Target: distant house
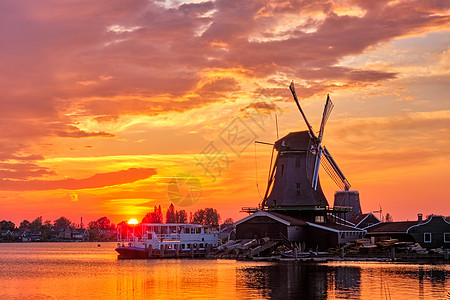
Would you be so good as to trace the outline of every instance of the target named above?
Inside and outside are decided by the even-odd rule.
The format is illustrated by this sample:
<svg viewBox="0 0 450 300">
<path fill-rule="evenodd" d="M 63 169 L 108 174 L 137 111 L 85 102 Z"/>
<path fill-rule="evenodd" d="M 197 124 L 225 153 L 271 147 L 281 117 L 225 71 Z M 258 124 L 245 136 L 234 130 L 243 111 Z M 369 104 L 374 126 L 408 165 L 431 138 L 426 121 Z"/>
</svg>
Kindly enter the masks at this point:
<svg viewBox="0 0 450 300">
<path fill-rule="evenodd" d="M 0 239 L 2 241 L 14 241 L 15 239 L 15 238 L 12 231 L 10 230 L 1 230 L 1 234 Z"/>
<path fill-rule="evenodd" d="M 33 241 L 41 241 L 42 239 L 42 231 L 40 230 L 32 230 L 29 234 L 30 240 Z"/>
<path fill-rule="evenodd" d="M 349 219 L 348 221 L 354 226 L 361 229 L 365 229 L 370 226 L 377 224 L 382 222 L 372 213 L 365 213 L 367 214 L 362 214 L 356 215 Z"/>
<path fill-rule="evenodd" d="M 71 239 L 72 237 L 72 228 L 70 226 L 66 226 L 63 232 L 63 238 L 66 239 Z"/>
<path fill-rule="evenodd" d="M 9 234 L 13 235 L 11 234 L 13 233 L 9 230 L 1 230 L 1 236 L 3 237 Z"/>
<path fill-rule="evenodd" d="M 73 229 L 72 232 L 72 239 L 82 241 L 89 241 L 89 231 L 86 229 Z"/>
<path fill-rule="evenodd" d="M 310 222 L 281 214 L 280 213 L 270 212 L 260 210 L 253 214 L 235 223 L 236 227 L 236 239 L 248 239 L 269 237 L 272 240 L 295 242 L 301 244 L 304 249 L 312 249 L 325 250 L 337 247 L 342 244 L 346 243 L 364 236 L 365 230 L 331 222 L 327 222 L 326 219 L 317 219 L 316 222 Z"/>
<path fill-rule="evenodd" d="M 18 228 L 13 231 L 13 235 L 15 236 L 17 240 L 24 242 L 28 242 L 31 241 L 30 235 L 31 231 L 29 229 L 25 228 Z"/>
<path fill-rule="evenodd" d="M 450 223 L 445 220 L 443 216 L 437 216 L 433 215 L 428 219 L 424 221 L 422 219 L 422 215 L 418 214 L 418 220 L 414 221 L 393 222 L 381 223 L 367 228 L 367 237 L 374 238 L 375 241 L 390 239 L 397 239 L 400 241 L 419 243 L 423 248 L 440 248 L 438 247 L 450 248 Z"/>
</svg>

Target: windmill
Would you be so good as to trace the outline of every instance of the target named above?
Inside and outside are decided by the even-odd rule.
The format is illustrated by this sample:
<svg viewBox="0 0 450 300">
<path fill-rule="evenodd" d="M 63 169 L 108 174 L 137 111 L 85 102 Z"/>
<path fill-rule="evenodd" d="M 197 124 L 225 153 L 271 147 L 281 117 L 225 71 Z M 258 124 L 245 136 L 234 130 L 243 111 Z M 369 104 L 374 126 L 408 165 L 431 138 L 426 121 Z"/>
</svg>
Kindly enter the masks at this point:
<svg viewBox="0 0 450 300">
<path fill-rule="evenodd" d="M 307 119 L 300 105 L 295 91 L 294 82 L 292 81 L 289 87 L 296 103 L 308 128 L 313 145 L 312 152 L 314 156 L 314 166 L 312 176 L 312 188 L 317 191 L 317 187 L 319 172 L 319 168 L 321 161 L 322 153 L 327 161 L 322 164 L 327 173 L 340 188 L 346 191 L 350 189 L 350 184 L 342 172 L 339 168 L 326 147 L 321 145 L 325 125 L 334 106 L 328 94 L 318 135 L 317 137 L 314 131 Z"/>
<path fill-rule="evenodd" d="M 350 191 L 350 184 L 327 149 L 322 143 L 326 123 L 334 106 L 328 94 L 326 101 L 318 134 L 317 135 L 313 129 L 300 105 L 292 82 L 289 87 L 299 110 L 308 129 L 307 131 L 292 132 L 275 142 L 274 147 L 278 153 L 269 176 L 267 189 L 262 203 L 262 207 L 270 210 L 291 211 L 295 210 L 300 211 L 315 210 L 328 207 L 328 203 L 320 186 L 319 171 L 321 165 L 327 173 L 342 191 L 336 192 L 335 197 L 335 207 L 349 206 L 357 208 L 352 215 L 361 213 L 358 192 Z"/>
</svg>

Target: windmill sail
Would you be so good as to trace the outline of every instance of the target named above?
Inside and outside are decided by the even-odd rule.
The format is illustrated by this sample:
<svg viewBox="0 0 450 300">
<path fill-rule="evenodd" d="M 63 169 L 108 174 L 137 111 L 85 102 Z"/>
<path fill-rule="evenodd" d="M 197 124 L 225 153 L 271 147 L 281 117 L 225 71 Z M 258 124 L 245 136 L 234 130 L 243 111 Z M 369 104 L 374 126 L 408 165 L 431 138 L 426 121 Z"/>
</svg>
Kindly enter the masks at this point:
<svg viewBox="0 0 450 300">
<path fill-rule="evenodd" d="M 349 190 L 351 186 L 350 184 L 338 166 L 325 146 L 323 147 L 323 151 L 324 157 L 327 159 L 323 160 L 323 161 L 322 165 L 327 173 L 338 186 L 339 187 L 343 190 L 349 191 L 347 190 Z"/>
<path fill-rule="evenodd" d="M 306 117 L 300 105 L 295 91 L 294 82 L 292 81 L 289 87 L 296 103 L 299 110 L 308 128 L 312 138 L 314 138 L 314 142 L 317 143 L 317 138 L 312 127 Z"/>
<path fill-rule="evenodd" d="M 321 124 L 318 138 L 320 142 L 322 140 L 324 129 L 326 123 L 330 115 L 333 108 L 334 108 L 334 104 L 332 103 L 331 99 L 328 94 L 327 96 L 327 100 L 325 105 Z"/>
</svg>

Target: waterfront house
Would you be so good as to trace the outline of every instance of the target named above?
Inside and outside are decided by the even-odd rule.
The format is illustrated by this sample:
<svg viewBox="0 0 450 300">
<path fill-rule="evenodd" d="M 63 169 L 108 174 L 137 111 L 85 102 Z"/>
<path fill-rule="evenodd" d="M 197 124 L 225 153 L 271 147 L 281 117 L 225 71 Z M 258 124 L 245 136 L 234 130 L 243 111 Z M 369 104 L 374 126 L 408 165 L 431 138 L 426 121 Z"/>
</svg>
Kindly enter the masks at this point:
<svg viewBox="0 0 450 300">
<path fill-rule="evenodd" d="M 373 226 L 369 226 L 367 229 L 367 237 L 373 238 L 375 241 L 379 241 L 389 239 L 398 239 L 399 241 L 419 243 L 423 248 L 437 248 L 441 247 L 446 248 L 450 248 L 450 223 L 445 220 L 443 216 L 431 215 L 427 220 L 422 220 L 422 214 L 419 214 L 417 220 L 413 221 L 391 222 L 377 224 Z"/>
<path fill-rule="evenodd" d="M 413 237 L 415 241 L 425 248 L 437 248 L 441 247 L 446 248 L 450 248 L 450 224 L 443 216 L 433 215 L 426 220 L 410 227 L 407 231 L 408 234 Z"/>
</svg>

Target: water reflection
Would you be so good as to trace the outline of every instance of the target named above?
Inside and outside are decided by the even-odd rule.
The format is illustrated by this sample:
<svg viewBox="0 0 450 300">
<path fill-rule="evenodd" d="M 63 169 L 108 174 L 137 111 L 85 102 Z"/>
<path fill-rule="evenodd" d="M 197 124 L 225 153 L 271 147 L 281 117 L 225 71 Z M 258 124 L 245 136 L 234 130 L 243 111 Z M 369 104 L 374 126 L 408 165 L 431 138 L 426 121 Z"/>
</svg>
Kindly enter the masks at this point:
<svg viewBox="0 0 450 300">
<path fill-rule="evenodd" d="M 278 298 L 286 299 L 290 298 L 305 299 L 407 299 L 450 299 L 450 265 L 432 266 L 428 265 L 424 266 L 416 265 L 381 263 L 344 263 L 310 264 L 281 263 L 268 266 L 255 266 L 237 270 L 238 277 L 242 279 L 246 287 L 259 292 L 259 296 L 263 298 Z"/>
<path fill-rule="evenodd" d="M 99 299 L 163 299 L 167 298 L 200 299 L 378 299 L 450 299 L 450 265 L 415 265 L 384 263 L 332 263 L 320 264 L 245 262 L 226 260 L 118 260 L 112 244 L 102 244 L 101 248 L 94 244 L 84 243 L 70 244 L 0 244 L 0 278 L 2 285 L 0 292 L 0 299 L 22 299 L 26 298 L 39 299 Z"/>
<path fill-rule="evenodd" d="M 333 297 L 350 299 L 351 298 L 359 298 L 360 285 L 361 279 L 361 272 L 360 268 L 354 267 L 341 267 L 331 268 L 325 265 L 290 263 L 282 263 L 269 266 L 245 268 L 238 271 L 238 275 L 245 283 L 248 288 L 258 290 L 263 298 L 290 298 L 313 299 L 328 299 L 331 289 Z"/>
</svg>

